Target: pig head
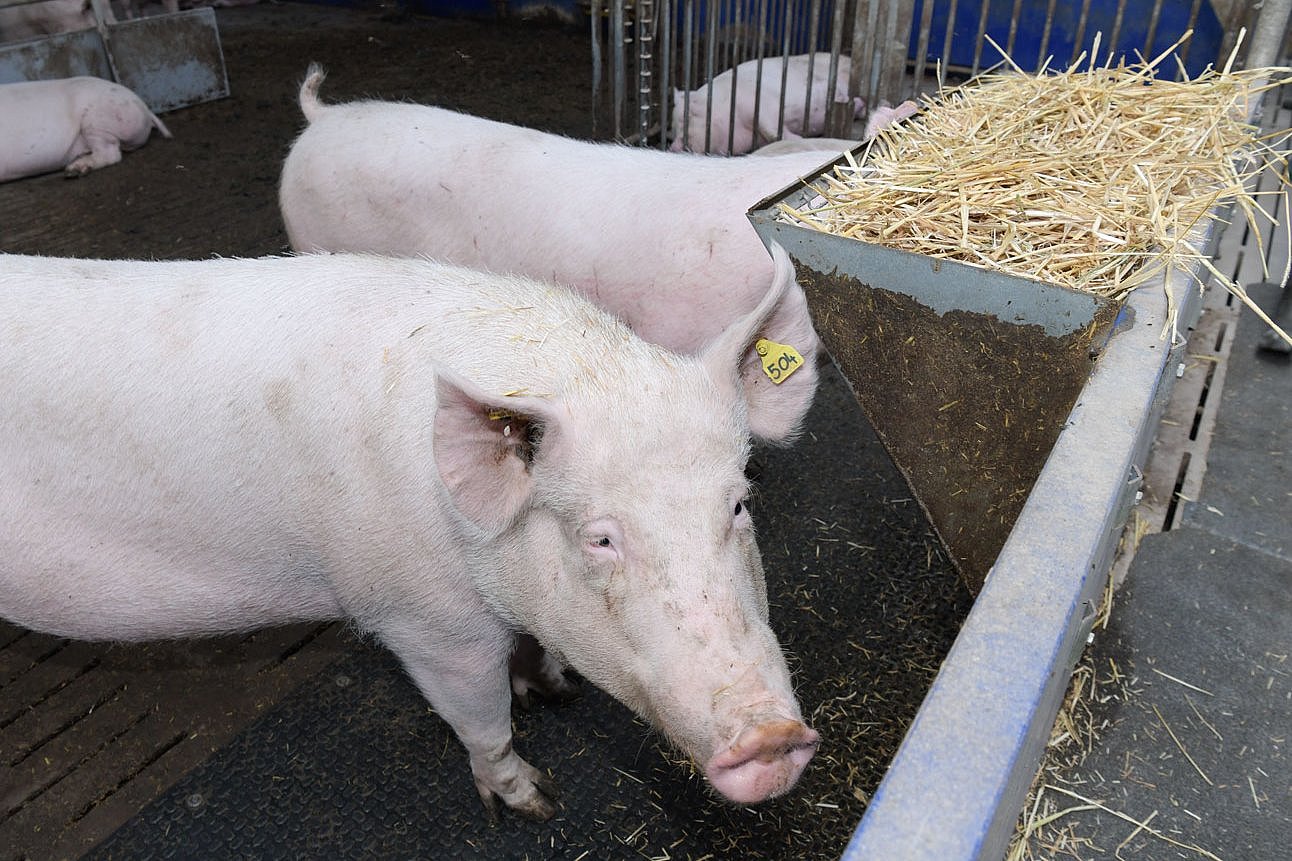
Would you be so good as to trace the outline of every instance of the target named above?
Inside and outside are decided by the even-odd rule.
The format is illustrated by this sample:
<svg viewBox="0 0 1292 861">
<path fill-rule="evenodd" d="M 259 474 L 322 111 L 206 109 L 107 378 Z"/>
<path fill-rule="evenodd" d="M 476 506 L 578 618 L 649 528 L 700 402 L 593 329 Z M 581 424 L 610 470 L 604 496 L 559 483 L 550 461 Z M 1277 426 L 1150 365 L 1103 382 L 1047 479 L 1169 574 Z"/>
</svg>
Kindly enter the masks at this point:
<svg viewBox="0 0 1292 861">
<path fill-rule="evenodd" d="M 783 393 L 765 376 L 752 345 L 761 333 L 793 341 L 811 333 L 785 252 L 777 248 L 775 285 L 758 308 L 734 324 L 698 358 L 669 358 L 684 374 L 635 376 L 605 365 L 585 385 L 553 402 L 528 398 L 488 399 L 448 380 L 441 383 L 436 429 L 437 462 L 459 512 L 492 539 L 477 549 L 483 592 L 506 620 L 534 635 L 547 650 L 657 726 L 701 767 L 714 788 L 732 801 L 750 804 L 789 790 L 815 750 L 818 735 L 802 722 L 782 653 L 768 622 L 766 588 L 751 517 L 744 467 L 749 453 L 750 413 L 778 410 Z M 505 478 L 487 478 L 501 463 L 492 450 L 476 445 L 482 421 L 501 428 L 514 456 L 501 462 Z M 536 428 L 542 428 L 531 451 L 522 451 Z"/>
<path fill-rule="evenodd" d="M 703 370 L 704 385 L 678 384 L 682 378 L 611 382 L 603 377 L 593 400 L 580 393 L 562 405 L 529 402 L 526 406 L 492 405 L 544 428 L 529 470 L 504 491 L 495 484 L 470 480 L 469 487 L 493 486 L 487 499 L 465 500 L 462 508 L 486 529 L 497 529 L 526 504 L 530 509 L 483 552 L 499 580 L 488 589 L 507 618 L 533 633 L 546 648 L 661 729 L 702 768 L 713 787 L 740 804 L 759 801 L 789 790 L 816 748 L 817 734 L 802 723 L 780 647 L 768 624 L 767 596 L 743 472 L 749 451 L 748 413 L 777 408 L 778 397 L 749 348 L 762 331 L 792 340 L 806 334 L 797 292 L 785 253 L 777 248 L 776 287 L 756 310 L 733 325 L 693 363 Z M 445 417 L 437 426 L 442 470 L 451 475 L 459 459 L 451 441 L 471 438 Z M 674 421 L 642 412 L 641 398 L 672 411 Z M 607 447 L 604 428 L 617 425 L 616 444 Z"/>
</svg>

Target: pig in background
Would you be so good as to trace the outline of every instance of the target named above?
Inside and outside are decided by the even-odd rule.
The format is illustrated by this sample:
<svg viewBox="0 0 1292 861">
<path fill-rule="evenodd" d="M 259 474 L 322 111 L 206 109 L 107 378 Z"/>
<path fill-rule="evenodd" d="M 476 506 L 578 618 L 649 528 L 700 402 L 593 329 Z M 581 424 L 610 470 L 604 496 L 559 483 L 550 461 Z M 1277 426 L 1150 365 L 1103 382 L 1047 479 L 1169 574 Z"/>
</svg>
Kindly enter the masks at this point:
<svg viewBox="0 0 1292 861">
<path fill-rule="evenodd" d="M 92 28 L 97 24 L 90 0 L 42 0 L 31 4 L 0 8 L 0 43 L 19 41 Z M 105 7 L 104 23 L 111 25 L 126 21 L 205 6 L 220 7 L 251 5 L 260 0 L 115 0 Z"/>
<path fill-rule="evenodd" d="M 837 155 L 855 148 L 861 143 L 871 140 L 884 129 L 916 114 L 919 110 L 917 102 L 908 99 L 895 107 L 883 103 L 869 115 L 862 140 L 826 138 L 797 138 L 774 141 L 758 148 L 750 154 L 758 157 L 809 152 L 831 153 Z"/>
<path fill-rule="evenodd" d="M 0 43 L 30 39 L 66 32 L 92 28 L 96 26 L 96 16 L 89 0 L 43 0 L 43 2 L 0 8 Z M 113 24 L 118 21 L 110 7 L 106 7 L 104 23 Z"/>
<path fill-rule="evenodd" d="M 171 133 L 135 93 L 124 86 L 95 77 L 75 77 L 63 79 L 0 84 L 0 117 L 4 117 L 4 133 L 0 140 L 0 182 L 61 170 L 68 176 L 79 176 L 120 161 L 123 152 L 144 146 L 154 128 L 167 139 Z"/>
<path fill-rule="evenodd" d="M 654 724 L 700 765 L 711 784 L 732 802 L 751 803 L 788 791 L 814 752 L 818 735 L 803 723 L 784 658 L 768 622 L 766 586 L 746 497 L 750 426 L 782 420 L 805 377 L 764 391 L 753 344 L 761 336 L 793 344 L 812 330 L 785 252 L 778 250 L 762 301 L 691 358 L 648 344 L 585 300 L 548 284 L 414 260 L 345 255 L 169 262 L 97 261 L 0 255 L 0 391 L 0 616 L 39 631 L 86 639 L 129 640 L 216 634 L 296 621 L 348 618 L 392 649 L 431 704 L 465 744 L 480 797 L 543 819 L 555 813 L 553 782 L 512 748 L 508 657 L 521 630 Z"/>
<path fill-rule="evenodd" d="M 709 83 L 694 91 L 673 90 L 670 134 L 671 150 L 727 155 L 744 154 L 777 139 L 781 116 L 782 72 L 785 72 L 783 125 L 780 136 L 786 139 L 820 136 L 825 130 L 829 76 L 830 53 L 820 53 L 763 58 L 760 76 L 757 60 L 747 61 L 714 77 Z M 838 58 L 834 97 L 836 103 L 852 103 L 854 116 L 864 105 L 861 99 L 849 99 L 850 57 L 843 55 Z M 735 116 L 731 117 L 733 78 L 735 87 Z M 755 107 L 759 116 L 755 126 Z M 706 151 L 706 126 L 709 131 Z"/>
<path fill-rule="evenodd" d="M 361 251 L 401 256 L 421 255 L 488 271 L 514 273 L 571 287 L 627 323 L 638 336 L 678 352 L 696 353 L 759 303 L 773 274 L 772 261 L 744 214 L 751 204 L 829 161 L 819 152 L 772 157 L 726 159 L 580 141 L 422 105 L 372 101 L 327 106 L 316 95 L 324 73 L 314 66 L 300 89 L 301 107 L 309 123 L 284 162 L 279 201 L 291 246 L 298 251 Z M 753 433 L 764 441 L 787 442 L 810 405 L 816 387 L 818 339 L 809 327 L 793 345 L 805 359 L 795 398 L 777 397 L 778 410 L 754 415 Z"/>
</svg>

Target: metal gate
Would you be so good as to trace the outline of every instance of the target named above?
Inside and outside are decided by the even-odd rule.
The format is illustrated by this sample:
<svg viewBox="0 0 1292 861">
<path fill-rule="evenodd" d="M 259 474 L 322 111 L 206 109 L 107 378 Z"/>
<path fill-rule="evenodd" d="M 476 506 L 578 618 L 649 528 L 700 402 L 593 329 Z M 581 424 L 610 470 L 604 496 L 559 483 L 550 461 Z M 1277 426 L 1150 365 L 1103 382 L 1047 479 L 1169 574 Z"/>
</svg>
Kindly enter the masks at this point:
<svg viewBox="0 0 1292 861">
<path fill-rule="evenodd" d="M 594 129 L 624 142 L 665 148 L 680 141 L 693 151 L 728 152 L 741 124 L 753 127 L 753 147 L 807 131 L 826 137 L 859 139 L 868 114 L 883 103 L 896 104 L 996 65 L 1003 60 L 993 41 L 1024 71 L 1067 66 L 1097 46 L 1101 59 L 1150 57 L 1192 33 L 1176 52 L 1183 62 L 1179 73 L 1192 76 L 1231 52 L 1239 28 L 1252 25 L 1259 6 L 1235 0 L 995 0 L 720 0 L 593 0 L 591 5 Z"/>
</svg>

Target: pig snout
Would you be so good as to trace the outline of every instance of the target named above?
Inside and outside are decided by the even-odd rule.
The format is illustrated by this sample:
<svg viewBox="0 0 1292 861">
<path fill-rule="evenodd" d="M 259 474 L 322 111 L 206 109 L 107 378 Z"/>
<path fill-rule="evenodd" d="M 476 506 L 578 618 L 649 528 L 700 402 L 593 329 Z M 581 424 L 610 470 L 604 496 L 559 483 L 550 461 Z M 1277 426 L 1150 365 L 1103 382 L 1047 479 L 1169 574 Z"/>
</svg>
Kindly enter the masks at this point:
<svg viewBox="0 0 1292 861">
<path fill-rule="evenodd" d="M 714 755 L 704 766 L 704 772 L 711 785 L 732 802 L 743 804 L 751 804 L 781 795 L 793 787 L 803 770 L 814 754 L 819 741 L 819 734 L 798 720 L 783 719 L 746 727 L 730 746 Z"/>
</svg>

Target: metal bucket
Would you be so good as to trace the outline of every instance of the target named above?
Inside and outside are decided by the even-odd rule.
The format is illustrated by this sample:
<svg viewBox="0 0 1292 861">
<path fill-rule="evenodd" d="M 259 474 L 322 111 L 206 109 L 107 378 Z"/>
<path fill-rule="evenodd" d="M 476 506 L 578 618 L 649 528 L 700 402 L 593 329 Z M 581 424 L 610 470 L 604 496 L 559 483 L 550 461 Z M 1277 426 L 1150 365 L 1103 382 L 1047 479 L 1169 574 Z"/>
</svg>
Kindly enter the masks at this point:
<svg viewBox="0 0 1292 861">
<path fill-rule="evenodd" d="M 747 214 L 764 243 L 779 242 L 792 258 L 820 337 L 966 583 L 975 592 L 980 589 L 1052 449 L 1114 323 L 1120 303 L 1083 292 L 821 232 L 776 220 L 781 202 L 801 209 L 817 192 L 800 181 L 756 204 Z M 810 184 L 844 160 L 840 158 L 812 176 Z"/>
</svg>

